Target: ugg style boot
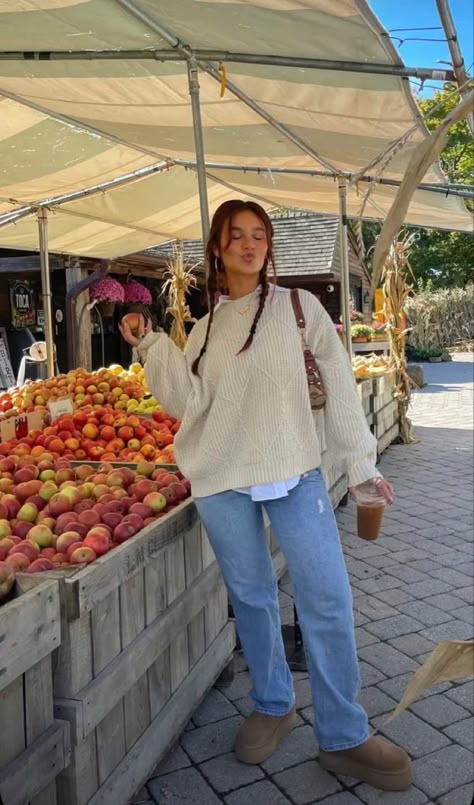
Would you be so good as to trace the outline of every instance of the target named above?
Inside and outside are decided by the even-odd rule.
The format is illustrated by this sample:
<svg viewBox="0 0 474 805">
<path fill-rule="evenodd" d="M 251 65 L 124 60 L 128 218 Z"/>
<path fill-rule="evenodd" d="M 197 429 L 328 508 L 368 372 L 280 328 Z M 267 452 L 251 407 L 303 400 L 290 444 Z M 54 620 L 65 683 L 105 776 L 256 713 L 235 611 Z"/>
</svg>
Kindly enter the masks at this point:
<svg viewBox="0 0 474 805">
<path fill-rule="evenodd" d="M 235 749 L 237 757 L 242 763 L 257 764 L 261 763 L 273 754 L 284 737 L 292 731 L 296 724 L 297 719 L 295 706 L 285 716 L 271 716 L 254 711 L 241 726 L 237 736 Z"/>
<path fill-rule="evenodd" d="M 408 789 L 411 783 L 411 762 L 409 757 L 403 749 L 378 737 L 370 737 L 367 741 L 360 745 L 347 750 L 330 752 L 320 751 L 319 762 L 324 769 L 337 774 L 348 775 L 363 781 L 376 788 L 387 791 L 402 791 Z"/>
</svg>

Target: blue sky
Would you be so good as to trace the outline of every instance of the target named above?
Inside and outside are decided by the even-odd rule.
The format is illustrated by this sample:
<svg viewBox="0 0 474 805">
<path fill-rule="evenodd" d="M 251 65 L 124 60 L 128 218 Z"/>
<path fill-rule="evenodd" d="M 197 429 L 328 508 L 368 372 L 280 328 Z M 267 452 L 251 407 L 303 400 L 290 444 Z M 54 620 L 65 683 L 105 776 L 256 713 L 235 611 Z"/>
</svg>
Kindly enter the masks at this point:
<svg viewBox="0 0 474 805">
<path fill-rule="evenodd" d="M 437 10 L 435 0 L 368 0 L 370 6 L 386 29 L 433 26 L 441 26 Z M 400 47 L 395 39 L 394 44 L 405 64 L 409 66 L 437 67 L 437 59 L 449 60 L 449 52 L 446 42 L 405 41 Z M 449 0 L 449 5 L 466 67 L 472 75 L 473 49 L 473 0 Z M 394 32 L 395 37 L 422 37 L 437 39 L 445 38 L 442 30 Z M 426 89 L 423 95 L 432 94 L 433 89 Z"/>
</svg>

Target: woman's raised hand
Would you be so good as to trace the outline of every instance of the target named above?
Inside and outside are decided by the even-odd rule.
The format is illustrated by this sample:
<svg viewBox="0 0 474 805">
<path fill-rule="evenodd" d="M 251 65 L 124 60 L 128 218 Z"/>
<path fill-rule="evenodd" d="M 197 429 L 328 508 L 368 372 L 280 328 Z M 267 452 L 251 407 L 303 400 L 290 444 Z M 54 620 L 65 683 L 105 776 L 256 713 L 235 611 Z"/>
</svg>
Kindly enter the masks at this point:
<svg viewBox="0 0 474 805">
<path fill-rule="evenodd" d="M 137 314 L 138 318 L 138 328 L 136 332 L 132 332 L 128 323 L 122 320 L 119 324 L 119 329 L 122 336 L 125 341 L 134 347 L 138 347 L 143 339 L 152 329 L 152 323 L 150 318 L 145 318 L 145 316 L 141 314 Z"/>
</svg>

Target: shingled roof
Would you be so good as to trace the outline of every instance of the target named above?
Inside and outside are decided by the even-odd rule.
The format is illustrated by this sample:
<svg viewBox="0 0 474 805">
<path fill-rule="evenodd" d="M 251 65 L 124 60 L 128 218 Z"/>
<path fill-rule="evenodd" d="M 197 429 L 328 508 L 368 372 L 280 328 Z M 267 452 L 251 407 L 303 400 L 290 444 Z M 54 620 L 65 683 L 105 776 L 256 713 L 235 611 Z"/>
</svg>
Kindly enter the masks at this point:
<svg viewBox="0 0 474 805">
<path fill-rule="evenodd" d="M 274 254 L 278 276 L 313 276 L 338 273 L 340 263 L 338 235 L 339 218 L 334 216 L 300 213 L 292 213 L 282 216 L 271 216 L 274 229 Z M 201 264 L 204 258 L 202 241 L 198 240 L 183 241 L 184 256 L 192 265 Z M 171 255 L 175 241 L 169 241 L 149 250 L 145 253 L 166 258 Z M 351 264 L 356 260 L 362 268 L 362 263 L 357 257 L 355 246 L 351 238 L 349 244 Z"/>
</svg>

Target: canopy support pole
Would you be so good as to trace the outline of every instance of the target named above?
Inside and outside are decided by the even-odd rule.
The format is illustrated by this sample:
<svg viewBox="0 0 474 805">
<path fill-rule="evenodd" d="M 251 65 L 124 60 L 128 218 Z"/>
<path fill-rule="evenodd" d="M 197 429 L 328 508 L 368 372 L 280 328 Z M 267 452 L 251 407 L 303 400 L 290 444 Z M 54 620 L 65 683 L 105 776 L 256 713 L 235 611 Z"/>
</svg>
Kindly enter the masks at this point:
<svg viewBox="0 0 474 805">
<path fill-rule="evenodd" d="M 198 70 L 196 59 L 189 59 L 187 62 L 189 90 L 191 101 L 193 124 L 196 159 L 196 170 L 198 182 L 202 232 L 204 249 L 208 238 L 210 226 L 205 157 L 201 115 Z"/>
<path fill-rule="evenodd" d="M 52 312 L 52 299 L 50 279 L 48 241 L 47 224 L 48 226 L 47 212 L 47 208 L 41 208 L 37 214 L 40 257 L 41 279 L 45 326 L 44 327 L 46 347 L 47 365 L 48 376 L 53 377 L 55 373 L 54 348 L 54 338 Z"/>
<path fill-rule="evenodd" d="M 349 267 L 348 238 L 347 195 L 347 188 L 346 179 L 340 175 L 338 180 L 340 225 L 340 229 L 339 233 L 340 241 L 341 267 L 341 304 L 342 322 L 345 346 L 350 359 L 352 358 L 352 345 L 351 330 L 350 307 L 350 290 Z"/>
</svg>

